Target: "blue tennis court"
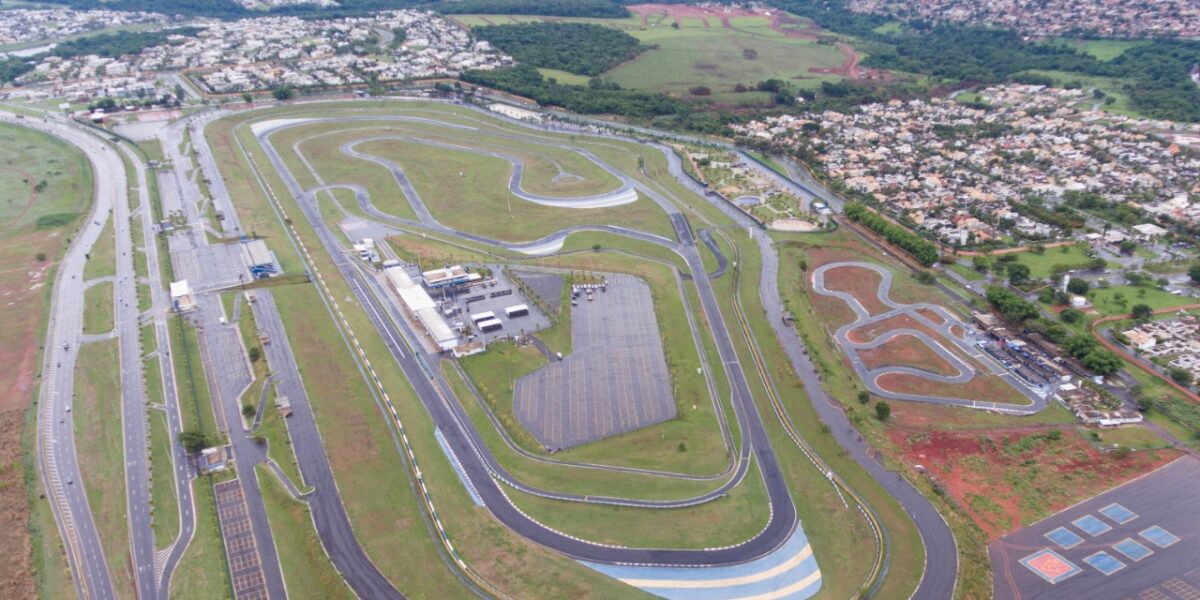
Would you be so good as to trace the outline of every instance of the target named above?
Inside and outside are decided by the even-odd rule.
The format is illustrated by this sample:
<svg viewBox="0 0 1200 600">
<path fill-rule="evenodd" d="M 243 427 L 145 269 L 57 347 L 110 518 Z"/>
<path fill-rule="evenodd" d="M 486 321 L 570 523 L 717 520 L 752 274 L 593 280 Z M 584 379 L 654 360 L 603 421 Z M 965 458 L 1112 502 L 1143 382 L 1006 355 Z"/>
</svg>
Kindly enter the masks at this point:
<svg viewBox="0 0 1200 600">
<path fill-rule="evenodd" d="M 1098 511 L 1113 521 L 1119 524 L 1125 524 L 1137 518 L 1137 514 L 1122 505 L 1117 503 L 1114 503 L 1102 508 Z"/>
<path fill-rule="evenodd" d="M 1140 536 L 1154 544 L 1160 548 L 1165 548 L 1179 542 L 1180 538 L 1161 527 L 1156 525 L 1146 529 L 1140 532 Z"/>
<path fill-rule="evenodd" d="M 1096 537 L 1109 531 L 1113 528 L 1098 518 L 1089 514 L 1077 519 L 1072 522 L 1075 526 L 1091 536 Z"/>
<path fill-rule="evenodd" d="M 1142 544 L 1131 538 L 1127 538 L 1111 546 L 1116 550 L 1130 559 L 1137 562 L 1150 555 L 1154 552 Z"/>
<path fill-rule="evenodd" d="M 1084 541 L 1083 538 L 1068 529 L 1064 527 L 1060 527 L 1045 534 L 1045 537 L 1063 549 L 1069 549 L 1078 545 Z"/>
<path fill-rule="evenodd" d="M 1126 567 L 1124 563 L 1103 551 L 1098 552 L 1085 558 L 1084 561 L 1102 573 L 1107 576 L 1112 574 Z"/>
</svg>

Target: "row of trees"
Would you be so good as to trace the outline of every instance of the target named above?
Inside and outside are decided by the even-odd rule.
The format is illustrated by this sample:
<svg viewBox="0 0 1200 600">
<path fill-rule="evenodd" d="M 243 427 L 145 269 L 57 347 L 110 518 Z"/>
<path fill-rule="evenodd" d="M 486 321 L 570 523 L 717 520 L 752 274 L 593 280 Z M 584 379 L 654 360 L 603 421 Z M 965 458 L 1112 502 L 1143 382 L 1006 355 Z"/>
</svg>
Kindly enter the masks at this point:
<svg viewBox="0 0 1200 600">
<path fill-rule="evenodd" d="M 1040 314 L 1036 305 L 1026 300 L 1016 293 L 1002 286 L 992 285 L 986 289 L 985 297 L 993 307 L 1011 322 L 1018 323 L 1035 318 Z"/>
<path fill-rule="evenodd" d="M 636 38 L 618 29 L 594 24 L 551 22 L 528 23 L 497 25 L 473 28 L 472 32 L 477 38 L 485 40 L 512 56 L 517 61 L 539 67 L 557 69 L 583 75 L 597 76 L 625 61 L 632 59 L 649 47 L 640 44 Z"/>
<path fill-rule="evenodd" d="M 938 259 L 938 248 L 934 243 L 901 226 L 894 224 L 860 203 L 851 203 L 846 205 L 844 212 L 846 216 L 880 234 L 891 243 L 899 247 L 910 254 L 925 266 L 932 266 Z"/>
</svg>

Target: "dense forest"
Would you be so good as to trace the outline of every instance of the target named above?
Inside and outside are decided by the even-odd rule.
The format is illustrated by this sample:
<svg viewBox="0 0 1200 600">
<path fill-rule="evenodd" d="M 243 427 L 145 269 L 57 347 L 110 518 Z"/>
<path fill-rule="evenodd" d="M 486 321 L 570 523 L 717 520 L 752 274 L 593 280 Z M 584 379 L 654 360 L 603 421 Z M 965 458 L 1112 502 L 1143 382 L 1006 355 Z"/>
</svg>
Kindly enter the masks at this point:
<svg viewBox="0 0 1200 600">
<path fill-rule="evenodd" d="M 517 61 L 539 67 L 562 70 L 581 75 L 597 76 L 623 62 L 632 59 L 648 48 L 641 45 L 637 39 L 618 29 L 599 25 L 575 23 L 539 22 L 532 23 L 497 25 L 473 28 L 471 33 L 478 38 L 489 41 L 498 48 L 513 56 Z"/>
<path fill-rule="evenodd" d="M 523 64 L 514 67 L 487 71 L 467 71 L 460 76 L 463 81 L 506 91 L 532 99 L 541 104 L 561 107 L 571 111 L 586 114 L 611 114 L 637 118 L 648 118 L 657 116 L 678 114 L 688 111 L 685 103 L 661 94 L 622 89 L 614 84 L 593 79 L 590 86 L 565 85 L 548 81 L 531 65 Z"/>
<path fill-rule="evenodd" d="M 626 18 L 631 14 L 622 6 L 608 0 L 456 0 L 440 2 L 427 7 L 445 14 L 469 14 L 473 13 L 492 14 L 510 14 L 556 16 L 606 18 Z"/>
</svg>

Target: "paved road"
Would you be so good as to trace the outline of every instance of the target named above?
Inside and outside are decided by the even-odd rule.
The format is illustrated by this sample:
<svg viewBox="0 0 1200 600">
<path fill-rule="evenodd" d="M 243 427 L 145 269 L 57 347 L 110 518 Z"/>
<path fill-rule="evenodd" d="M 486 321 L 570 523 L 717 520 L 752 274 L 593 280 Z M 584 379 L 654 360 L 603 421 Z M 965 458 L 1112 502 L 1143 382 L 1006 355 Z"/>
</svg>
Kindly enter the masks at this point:
<svg viewBox="0 0 1200 600">
<path fill-rule="evenodd" d="M 237 327 L 222 324 L 223 310 L 218 294 L 196 291 L 196 311 L 188 317 L 199 326 L 200 355 L 210 392 L 218 428 L 227 435 L 233 451 L 233 459 L 246 507 L 269 598 L 285 598 L 287 594 L 276 548 L 254 466 L 266 460 L 265 449 L 252 440 L 243 426 L 239 398 L 252 381 L 250 367 Z M 236 284 L 239 272 L 249 279 L 236 248 L 229 252 L 219 246 L 210 246 L 203 232 L 194 227 L 173 231 L 169 243 L 176 278 L 188 280 L 194 290 L 206 290 Z M 191 159 L 179 151 L 178 143 L 189 120 L 183 119 L 160 131 L 164 154 L 176 167 L 159 181 L 179 203 L 187 223 L 194 226 L 202 221 L 197 205 L 202 198 L 196 182 L 185 178 Z M 210 112 L 205 118 L 214 118 Z"/>
<path fill-rule="evenodd" d="M 178 509 L 179 533 L 168 547 L 156 553 L 155 563 L 158 597 L 167 598 L 169 594 L 171 576 L 194 534 L 196 521 L 192 485 L 195 473 L 186 451 L 177 439 L 183 428 L 173 366 L 170 356 L 171 342 L 166 322 L 170 316 L 170 300 L 166 285 L 162 279 L 154 219 L 149 198 L 148 174 L 144 164 L 136 154 L 124 145 L 120 148 L 134 164 L 138 187 L 138 211 L 135 217 L 142 221 L 143 240 L 133 239 L 134 245 L 144 248 L 152 300 L 151 313 L 158 355 L 155 361 L 159 370 L 172 453 L 170 457 Z M 165 460 L 156 456 L 152 460 Z"/>
<path fill-rule="evenodd" d="M 83 266 L 114 206 L 123 201 L 123 182 L 102 175 L 112 172 L 123 172 L 123 167 L 112 149 L 94 136 L 79 129 L 56 121 L 44 121 L 26 118 L 19 120 L 8 114 L 0 113 L 0 120 L 42 131 L 60 138 L 84 152 L 97 176 L 94 182 L 92 212 L 66 252 L 58 268 L 51 304 L 39 401 L 37 437 L 41 477 L 56 520 L 79 597 L 104 600 L 116 598 L 105 554 L 82 483 L 75 447 L 73 423 L 69 411 L 74 391 L 75 360 L 81 343 L 84 289 Z"/>
<path fill-rule="evenodd" d="M 1019 383 L 1009 372 L 982 353 L 967 337 L 968 326 L 960 321 L 958 317 L 940 305 L 928 303 L 900 304 L 892 300 L 889 293 L 893 278 L 891 271 L 873 263 L 857 261 L 826 263 L 812 272 L 813 290 L 818 294 L 836 297 L 844 301 L 855 314 L 855 320 L 838 328 L 833 336 L 845 352 L 855 370 L 870 392 L 885 398 L 982 409 L 1013 414 L 1035 414 L 1046 408 L 1046 399 Z M 985 400 L 901 393 L 878 386 L 878 378 L 890 373 L 911 375 L 935 382 L 953 384 L 966 384 L 976 375 L 976 368 L 923 331 L 911 328 L 894 328 L 867 342 L 856 342 L 850 336 L 851 332 L 901 315 L 906 316 L 941 334 L 962 352 L 992 367 L 991 374 L 1002 379 L 1028 396 L 1032 402 L 1028 405 L 1003 404 Z M 872 369 L 865 365 L 858 351 L 876 348 L 899 336 L 915 336 L 958 372 L 952 376 L 911 367 L 899 366 L 883 366 Z M 836 268 L 856 268 L 869 270 L 878 274 L 881 279 L 876 291 L 877 299 L 890 310 L 872 316 L 853 295 L 847 292 L 830 290 L 825 286 L 825 273 Z M 942 320 L 938 323 L 923 314 L 920 309 L 940 316 Z M 959 328 L 963 333 L 955 334 L 954 327 Z"/>
<path fill-rule="evenodd" d="M 335 482 L 300 374 L 297 368 L 287 335 L 272 296 L 268 289 L 255 292 L 257 301 L 250 305 L 259 328 L 265 330 L 272 341 L 264 347 L 267 359 L 275 373 L 279 394 L 288 398 L 293 412 L 287 419 L 287 428 L 304 483 L 313 487 L 313 491 L 303 496 L 303 500 L 309 504 L 318 535 L 333 564 L 360 598 L 401 598 L 400 594 L 379 571 L 362 549 L 355 537 Z M 276 410 L 271 405 L 262 410 Z"/>
</svg>

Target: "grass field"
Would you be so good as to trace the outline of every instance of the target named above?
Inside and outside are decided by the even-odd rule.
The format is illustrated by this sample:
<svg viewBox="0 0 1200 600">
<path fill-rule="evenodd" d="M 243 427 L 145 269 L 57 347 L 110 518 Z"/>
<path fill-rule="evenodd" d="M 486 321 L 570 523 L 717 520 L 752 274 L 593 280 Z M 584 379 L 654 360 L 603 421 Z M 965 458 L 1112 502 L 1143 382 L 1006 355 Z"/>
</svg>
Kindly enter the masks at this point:
<svg viewBox="0 0 1200 600">
<path fill-rule="evenodd" d="M 1088 39 L 1053 38 L 1051 41 L 1055 43 L 1065 45 L 1074 49 L 1090 55 L 1102 61 L 1111 61 L 1130 49 L 1152 43 L 1145 40 Z"/>
<path fill-rule="evenodd" d="M 217 429 L 208 387 L 203 373 L 197 336 L 195 329 L 185 324 L 182 319 L 169 319 L 168 324 L 172 339 L 173 357 L 178 393 L 184 430 L 197 430 L 212 436 L 217 436 Z"/>
<path fill-rule="evenodd" d="M 307 505 L 291 498 L 284 487 L 267 468 L 260 465 L 255 468 L 261 485 L 263 500 L 279 554 L 284 580 L 290 596 L 330 599 L 352 599 L 357 597 L 346 585 L 327 557 L 315 532 Z"/>
<path fill-rule="evenodd" d="M 114 325 L 114 303 L 115 299 L 112 282 L 105 281 L 92 286 L 86 289 L 84 297 L 83 332 L 87 334 L 100 334 L 110 332 Z"/>
<path fill-rule="evenodd" d="M 1072 245 L 1046 249 L 1045 253 L 1039 254 L 1031 251 L 1017 253 L 1018 262 L 1029 266 L 1031 278 L 1044 279 L 1052 277 L 1055 265 L 1066 265 L 1072 269 L 1085 268 L 1090 260 L 1084 247 L 1079 245 Z"/>
<path fill-rule="evenodd" d="M 0 373 L 0 466 L 0 540 L 0 547 L 29 549 L 10 553 L 0 566 L 0 588 L 13 597 L 60 597 L 74 594 L 60 538 L 33 461 L 35 425 L 30 401 L 38 391 L 39 350 L 45 331 L 50 292 L 57 264 L 68 239 L 72 237 L 91 201 L 91 168 L 85 156 L 57 138 L 18 126 L 0 123 L 0 297 L 5 298 L 0 310 Z"/>
<path fill-rule="evenodd" d="M 713 100 L 732 103 L 760 102 L 768 98 L 767 94 L 756 92 L 736 93 L 733 88 L 740 83 L 752 89 L 758 81 L 773 78 L 783 80 L 805 89 L 817 88 L 824 81 L 839 81 L 842 76 L 812 73 L 809 68 L 834 69 L 843 66 L 843 53 L 831 43 L 819 43 L 811 37 L 791 37 L 771 27 L 771 18 L 764 16 L 739 16 L 730 18 L 728 28 L 715 18 L 709 18 L 708 23 L 694 18 L 682 18 L 677 29 L 659 15 L 649 15 L 645 24 L 635 15 L 624 19 L 554 19 L 558 21 L 594 23 L 621 29 L 652 48 L 631 61 L 623 63 L 603 74 L 602 78 L 613 81 L 626 88 L 643 89 L 683 96 L 693 87 L 704 86 L 711 88 Z M 496 15 L 465 15 L 454 18 L 468 26 L 533 21 L 539 17 Z M 795 31 L 804 28 L 808 22 L 788 26 Z"/>
<path fill-rule="evenodd" d="M 115 258 L 115 240 L 111 218 L 105 222 L 100 234 L 88 255 L 82 275 L 85 280 L 114 275 L 116 271 Z"/>
<path fill-rule="evenodd" d="M 134 586 L 128 559 L 128 525 L 126 519 L 124 455 L 121 419 L 118 344 L 116 339 L 86 345 L 80 349 L 76 368 L 75 399 L 72 416 L 76 433 L 77 454 L 88 459 L 80 461 L 80 471 L 87 497 L 113 579 L 114 588 L 124 597 Z"/>
<path fill-rule="evenodd" d="M 1097 311 L 1106 316 L 1130 312 L 1132 306 L 1139 304 L 1148 304 L 1152 309 L 1157 310 L 1197 303 L 1196 299 L 1189 296 L 1177 296 L 1159 288 L 1150 286 L 1130 286 L 1126 285 L 1092 289 L 1087 296 Z M 1125 301 L 1121 302 L 1118 295 L 1123 296 Z"/>
<path fill-rule="evenodd" d="M 568 72 L 556 69 L 544 68 L 538 68 L 538 71 L 547 79 L 555 79 L 559 84 L 574 85 L 587 85 L 590 79 L 589 77 Z"/>
<path fill-rule="evenodd" d="M 1078 82 L 1086 88 L 1096 88 L 1104 91 L 1107 96 L 1115 99 L 1112 105 L 1101 102 L 1101 108 L 1106 112 L 1138 118 L 1144 117 L 1133 106 L 1132 102 L 1124 87 L 1129 81 L 1124 79 L 1093 76 L 1087 76 L 1070 72 L 1046 70 L 1031 70 L 1022 72 L 1049 77 L 1054 80 L 1056 86 L 1060 87 L 1072 82 Z M 1095 101 L 1089 98 L 1080 104 L 1084 108 L 1089 108 Z"/>
<path fill-rule="evenodd" d="M 513 241 L 532 240 L 571 225 L 602 222 L 642 229 L 669 237 L 673 235 L 666 215 L 647 198 L 619 207 L 596 209 L 559 208 L 539 205 L 516 198 L 506 190 L 512 167 L 503 159 L 406 140 L 380 140 L 359 144 L 356 150 L 399 163 L 436 219 L 448 226 L 491 237 Z M 305 166 L 291 150 L 295 144 L 326 183 L 352 182 L 366 187 L 374 204 L 381 210 L 402 218 L 416 218 L 389 171 L 377 164 L 344 155 L 338 150 L 344 143 L 381 135 L 413 136 L 439 143 L 464 146 L 472 144 L 483 149 L 518 156 L 526 164 L 522 186 L 531 193 L 562 197 L 573 197 L 603 193 L 619 188 L 619 182 L 595 164 L 572 152 L 533 143 L 518 143 L 475 130 L 468 138 L 462 132 L 430 130 L 428 125 L 384 120 L 373 125 L 338 132 L 338 125 L 322 124 L 294 128 L 272 136 L 273 143 L 303 186 L 317 185 Z M 348 211 L 358 214 L 357 206 L 342 204 Z"/>
</svg>

